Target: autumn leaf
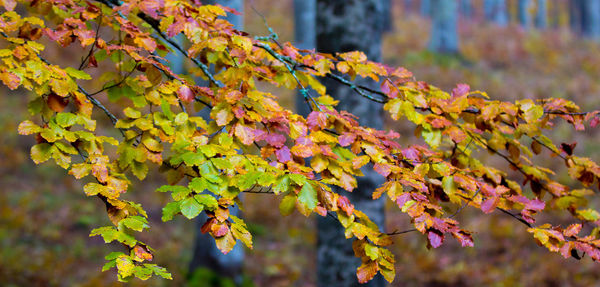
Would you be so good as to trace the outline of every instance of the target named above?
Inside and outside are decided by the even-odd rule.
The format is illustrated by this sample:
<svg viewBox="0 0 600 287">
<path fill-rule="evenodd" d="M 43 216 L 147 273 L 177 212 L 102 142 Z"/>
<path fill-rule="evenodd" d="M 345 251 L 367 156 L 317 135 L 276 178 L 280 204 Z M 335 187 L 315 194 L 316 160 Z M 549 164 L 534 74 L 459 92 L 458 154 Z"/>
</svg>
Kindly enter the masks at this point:
<svg viewBox="0 0 600 287">
<path fill-rule="evenodd" d="M 377 273 L 379 269 L 376 262 L 374 261 L 369 261 L 365 263 L 358 267 L 357 272 L 357 276 L 359 283 L 363 284 L 373 279 L 373 278 Z"/>
<path fill-rule="evenodd" d="M 323 129 L 327 127 L 327 117 L 325 113 L 316 111 L 314 111 L 310 113 L 306 119 L 307 120 L 307 124 L 309 129 L 314 130 Z"/>
<path fill-rule="evenodd" d="M 298 202 L 306 207 L 310 210 L 314 210 L 317 205 L 318 202 L 317 197 L 317 193 L 314 187 L 308 182 L 302 186 L 302 187 L 299 193 L 298 194 Z"/>
<path fill-rule="evenodd" d="M 443 234 L 439 233 L 440 232 L 433 230 L 431 230 L 427 232 L 427 237 L 430 244 L 433 248 L 436 248 L 442 245 L 444 238 Z"/>
<path fill-rule="evenodd" d="M 195 97 L 193 91 L 186 85 L 181 85 L 177 91 L 178 98 L 182 101 L 188 103 L 194 101 Z"/>
<path fill-rule="evenodd" d="M 20 77 L 15 74 L 11 72 L 0 72 L 0 79 L 9 89 L 13 90 L 17 88 L 20 84 L 21 80 Z"/>
</svg>

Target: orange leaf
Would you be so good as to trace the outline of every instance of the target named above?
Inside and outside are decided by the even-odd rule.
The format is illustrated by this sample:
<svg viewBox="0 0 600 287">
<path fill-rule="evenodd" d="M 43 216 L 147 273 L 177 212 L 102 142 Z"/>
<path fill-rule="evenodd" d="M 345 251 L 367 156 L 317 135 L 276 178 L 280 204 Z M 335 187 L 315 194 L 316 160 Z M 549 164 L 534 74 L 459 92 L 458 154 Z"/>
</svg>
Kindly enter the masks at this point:
<svg viewBox="0 0 600 287">
<path fill-rule="evenodd" d="M 357 276 L 359 283 L 363 284 L 373 279 L 373 278 L 377 273 L 379 269 L 377 263 L 374 261 L 370 261 L 368 262 L 363 264 L 357 268 Z"/>
</svg>

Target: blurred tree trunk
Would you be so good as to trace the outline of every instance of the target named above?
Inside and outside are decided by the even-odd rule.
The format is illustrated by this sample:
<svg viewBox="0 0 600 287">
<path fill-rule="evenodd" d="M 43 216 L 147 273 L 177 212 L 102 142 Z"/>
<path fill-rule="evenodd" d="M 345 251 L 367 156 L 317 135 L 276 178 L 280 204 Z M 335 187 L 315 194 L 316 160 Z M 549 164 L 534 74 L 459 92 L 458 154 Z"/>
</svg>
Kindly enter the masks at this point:
<svg viewBox="0 0 600 287">
<path fill-rule="evenodd" d="M 390 0 L 382 0 L 383 10 L 383 32 L 389 32 L 393 30 L 393 18 L 392 1 Z"/>
<path fill-rule="evenodd" d="M 550 16 L 549 19 L 550 26 L 555 29 L 560 28 L 558 27 L 562 24 L 560 23 L 561 11 L 562 1 L 550 1 L 549 4 L 549 8 L 548 8 Z"/>
<path fill-rule="evenodd" d="M 521 26 L 525 28 L 529 28 L 531 24 L 530 10 L 531 6 L 531 0 L 518 0 L 518 19 Z"/>
<path fill-rule="evenodd" d="M 381 61 L 381 44 L 383 7 L 380 0 L 317 0 L 317 51 L 331 53 L 359 50 L 364 52 L 371 61 Z M 325 287 L 340 286 L 340 287 L 359 286 L 356 277 L 356 269 L 361 263 L 360 259 L 356 258 L 352 249 L 352 241 L 345 239 L 344 230 L 338 221 L 329 217 L 318 217 L 317 276 L 317 285 Z M 327 92 L 339 101 L 338 109 L 347 111 L 359 117 L 359 124 L 378 129 L 383 129 L 383 117 L 381 105 L 359 96 L 348 87 L 326 78 L 322 83 L 327 87 Z M 380 200 L 372 201 L 372 194 L 373 190 L 383 183 L 383 178 L 371 169 L 362 169 L 365 176 L 358 178 L 358 187 L 351 194 L 336 187 L 335 191 L 347 196 L 356 208 L 364 212 L 379 226 L 383 227 L 385 222 L 384 211 L 384 202 Z M 385 286 L 386 282 L 381 275 L 377 275 L 374 279 L 364 286 Z M 378 86 L 373 81 L 357 77 L 356 82 L 361 85 Z"/>
<path fill-rule="evenodd" d="M 431 36 L 429 44 L 429 49 L 432 51 L 441 53 L 456 54 L 459 50 L 459 44 L 457 28 L 458 14 L 458 6 L 456 1 L 440 0 L 432 0 L 432 5 L 436 8 L 432 10 L 432 19 Z"/>
<path fill-rule="evenodd" d="M 404 14 L 408 14 L 412 12 L 413 12 L 414 8 L 414 0 L 404 0 L 403 3 L 404 10 Z"/>
<path fill-rule="evenodd" d="M 571 29 L 573 32 L 578 34 L 582 33 L 583 29 L 583 1 L 585 0 L 569 0 L 569 22 Z"/>
<path fill-rule="evenodd" d="M 317 11 L 316 4 L 316 0 L 294 0 L 294 26 L 296 47 L 303 49 L 316 49 L 316 15 Z M 296 103 L 296 111 L 299 115 L 306 116 L 310 113 L 310 110 L 303 95 L 299 92 L 296 98 L 295 105 Z"/>
<path fill-rule="evenodd" d="M 461 16 L 465 19 L 469 19 L 473 17 L 473 6 L 471 0 L 460 0 L 460 12 Z"/>
<path fill-rule="evenodd" d="M 600 40 L 600 0 L 582 0 L 582 33 L 584 37 L 596 40 Z"/>
<path fill-rule="evenodd" d="M 221 253 L 217 248 L 215 244 L 215 240 L 208 234 L 201 234 L 200 229 L 208 218 L 205 213 L 201 213 L 195 220 L 196 230 L 192 259 L 189 265 L 189 270 L 190 274 L 200 268 L 204 268 L 212 270 L 216 275 L 227 278 L 231 278 L 237 286 L 242 283 L 243 275 L 244 247 L 239 243 L 226 255 Z M 219 4 L 234 9 L 243 14 L 243 0 L 203 0 L 203 4 Z M 232 23 L 238 29 L 243 29 L 243 17 L 240 15 L 230 15 L 226 19 Z M 240 217 L 240 211 L 238 207 L 230 208 L 230 214 Z M 209 118 L 209 112 L 207 108 L 200 112 L 200 117 Z"/>
<path fill-rule="evenodd" d="M 432 10 L 431 4 L 431 0 L 421 0 L 420 11 L 421 16 L 426 17 L 430 17 L 431 15 L 431 8 Z"/>
<path fill-rule="evenodd" d="M 484 15 L 486 20 L 494 23 L 499 26 L 504 27 L 508 25 L 508 15 L 507 8 L 505 0 L 484 0 Z"/>
<path fill-rule="evenodd" d="M 547 14 L 547 1 L 545 0 L 537 0 L 536 11 L 535 24 L 536 28 L 540 29 L 544 29 L 547 28 L 547 21 L 548 23 Z"/>
</svg>

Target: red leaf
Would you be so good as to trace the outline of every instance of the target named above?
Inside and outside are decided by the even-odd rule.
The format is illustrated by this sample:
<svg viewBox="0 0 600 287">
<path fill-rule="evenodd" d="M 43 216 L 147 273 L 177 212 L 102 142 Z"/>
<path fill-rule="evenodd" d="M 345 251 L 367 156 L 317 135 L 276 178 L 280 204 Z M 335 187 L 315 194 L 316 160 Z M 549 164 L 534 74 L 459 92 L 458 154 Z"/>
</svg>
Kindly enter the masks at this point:
<svg viewBox="0 0 600 287">
<path fill-rule="evenodd" d="M 277 150 L 276 151 L 275 153 L 278 160 L 279 161 L 284 163 L 290 161 L 291 161 L 291 153 L 288 147 L 287 146 L 283 146 L 283 147 Z"/>
<path fill-rule="evenodd" d="M 568 228 L 564 230 L 563 234 L 568 237 L 571 237 L 576 235 L 581 231 L 582 227 L 582 225 L 580 224 L 571 224 L 571 225 L 567 227 Z"/>
<path fill-rule="evenodd" d="M 316 111 L 312 111 L 308 116 L 307 119 L 307 123 L 308 127 L 312 130 L 316 130 L 318 128 L 322 129 L 326 128 L 327 124 L 327 119 L 326 114 L 321 112 Z"/>
<path fill-rule="evenodd" d="M 407 159 L 415 161 L 419 161 L 419 153 L 415 148 L 411 147 L 412 148 L 403 149 L 402 152 L 403 157 L 404 157 Z"/>
<path fill-rule="evenodd" d="M 455 97 L 459 97 L 467 94 L 470 90 L 470 86 L 466 84 L 457 84 L 457 87 L 452 90 L 452 96 Z"/>
<path fill-rule="evenodd" d="M 455 232 L 452 233 L 453 236 L 460 242 L 462 247 L 473 247 L 474 245 L 472 236 L 468 233 L 462 230 L 461 231 Z"/>
<path fill-rule="evenodd" d="M 269 134 L 265 136 L 265 141 L 269 144 L 275 147 L 280 148 L 283 146 L 286 140 L 285 136 L 275 133 L 269 133 Z"/>
<path fill-rule="evenodd" d="M 181 101 L 186 102 L 192 102 L 194 99 L 194 94 L 192 90 L 186 85 L 181 85 L 178 90 L 177 93 L 178 96 Z"/>
<path fill-rule="evenodd" d="M 203 234 L 210 231 L 211 230 L 211 226 L 217 221 L 213 218 L 209 218 L 203 225 L 200 230 Z"/>
<path fill-rule="evenodd" d="M 531 210 L 536 210 L 540 211 L 544 209 L 545 207 L 545 202 L 538 199 L 534 199 L 536 200 L 530 200 L 525 206 L 526 209 Z"/>
<path fill-rule="evenodd" d="M 485 213 L 487 214 L 492 212 L 497 205 L 498 203 L 498 198 L 496 197 L 491 197 L 487 199 L 482 203 L 481 204 L 481 210 Z"/>
<path fill-rule="evenodd" d="M 389 165 L 385 164 L 378 164 L 378 163 L 374 165 L 374 170 L 378 173 L 385 177 L 386 177 L 391 173 L 391 169 Z"/>
<path fill-rule="evenodd" d="M 396 202 L 400 209 L 401 208 L 405 205 L 404 204 L 410 200 L 411 200 L 411 196 L 410 193 L 406 192 L 398 196 L 397 195 Z"/>
<path fill-rule="evenodd" d="M 338 137 L 338 139 L 340 146 L 344 147 L 349 145 L 353 143 L 354 142 L 356 138 L 356 134 L 350 133 L 345 133 Z"/>
<path fill-rule="evenodd" d="M 434 230 L 430 230 L 428 233 L 428 238 L 430 245 L 434 248 L 436 248 L 442 245 L 444 238 L 443 234 L 439 233 L 439 232 Z"/>
<path fill-rule="evenodd" d="M 346 214 L 348 216 L 352 215 L 354 209 L 354 205 L 351 203 L 350 202 L 348 198 L 344 196 L 340 196 L 339 195 L 337 204 L 339 208 L 343 210 Z"/>
<path fill-rule="evenodd" d="M 594 118 L 590 121 L 590 125 L 593 129 L 594 128 L 600 124 L 600 118 L 598 116 L 594 116 Z"/>
<path fill-rule="evenodd" d="M 571 257 L 571 254 L 573 246 L 571 242 L 565 242 L 562 247 L 561 247 L 559 251 L 564 258 L 568 258 Z"/>
<path fill-rule="evenodd" d="M 214 237 L 221 237 L 226 235 L 229 231 L 227 224 L 222 223 L 224 224 L 213 224 L 211 227 L 211 231 Z"/>
</svg>

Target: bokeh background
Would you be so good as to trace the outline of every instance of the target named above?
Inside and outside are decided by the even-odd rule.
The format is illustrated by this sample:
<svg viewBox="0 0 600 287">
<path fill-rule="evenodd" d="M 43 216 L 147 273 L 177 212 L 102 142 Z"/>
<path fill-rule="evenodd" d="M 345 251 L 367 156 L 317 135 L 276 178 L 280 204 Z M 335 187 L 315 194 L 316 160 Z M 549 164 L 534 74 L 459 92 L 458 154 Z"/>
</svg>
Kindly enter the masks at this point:
<svg viewBox="0 0 600 287">
<path fill-rule="evenodd" d="M 118 283 L 114 271 L 100 272 L 106 254 L 120 246 L 105 245 L 101 239 L 88 237 L 90 229 L 110 224 L 101 201 L 85 197 L 82 184 L 51 163 L 35 166 L 29 158 L 29 149 L 35 139 L 17 135 L 17 125 L 27 118 L 27 94 L 2 90 L 0 104 L 0 286 L 212 286 L 211 275 L 186 276 L 195 232 L 195 224 L 180 216 L 167 224 L 160 221 L 161 208 L 167 201 L 166 195 L 156 193 L 155 189 L 165 183 L 164 177 L 154 169 L 143 183 L 137 181 L 128 196 L 149 210 L 151 229 L 140 236 L 157 250 L 155 262 L 166 267 L 174 274 L 174 281 L 156 279 Z M 473 0 L 473 14 L 459 19 L 460 54 L 447 55 L 433 53 L 427 50 L 431 21 L 420 10 L 420 0 L 392 0 L 392 30 L 384 35 L 384 64 L 407 67 L 418 78 L 449 91 L 458 83 L 468 83 L 474 89 L 486 91 L 493 99 L 510 100 L 525 98 L 564 97 L 575 101 L 586 110 L 600 109 L 600 42 L 583 36 L 569 25 L 569 0 L 548 0 L 547 28 L 522 27 L 517 20 L 517 0 L 507 0 L 508 25 L 502 26 L 485 19 L 481 0 Z M 475 248 L 462 248 L 452 240 L 435 250 L 428 250 L 423 236 L 417 233 L 397 235 L 392 249 L 396 256 L 397 277 L 393 286 L 599 286 L 600 267 L 585 256 L 582 260 L 567 259 L 536 245 L 522 224 L 498 212 L 487 215 L 467 208 L 458 215 L 466 228 L 475 232 Z M 315 286 L 315 217 L 306 218 L 297 213 L 282 219 L 277 208 L 278 201 L 268 195 L 247 194 L 244 215 L 254 236 L 255 248 L 247 252 L 244 274 L 248 286 Z M 269 33 L 258 10 L 283 41 L 293 41 L 293 0 L 246 0 L 245 31 L 252 35 L 265 35 Z M 579 142 L 576 152 L 600 162 L 598 134 L 594 129 L 579 133 L 567 126 L 559 126 L 551 136 L 559 142 Z M 409 229 L 410 225 L 406 216 L 391 205 L 387 214 L 388 231 Z M 272 90 L 286 108 L 294 109 L 294 91 Z M 409 126 L 389 122 L 388 127 L 402 131 L 406 142 L 411 142 Z M 55 59 L 69 59 L 70 50 L 59 48 L 47 52 Z M 567 183 L 569 177 L 557 172 Z"/>
</svg>

